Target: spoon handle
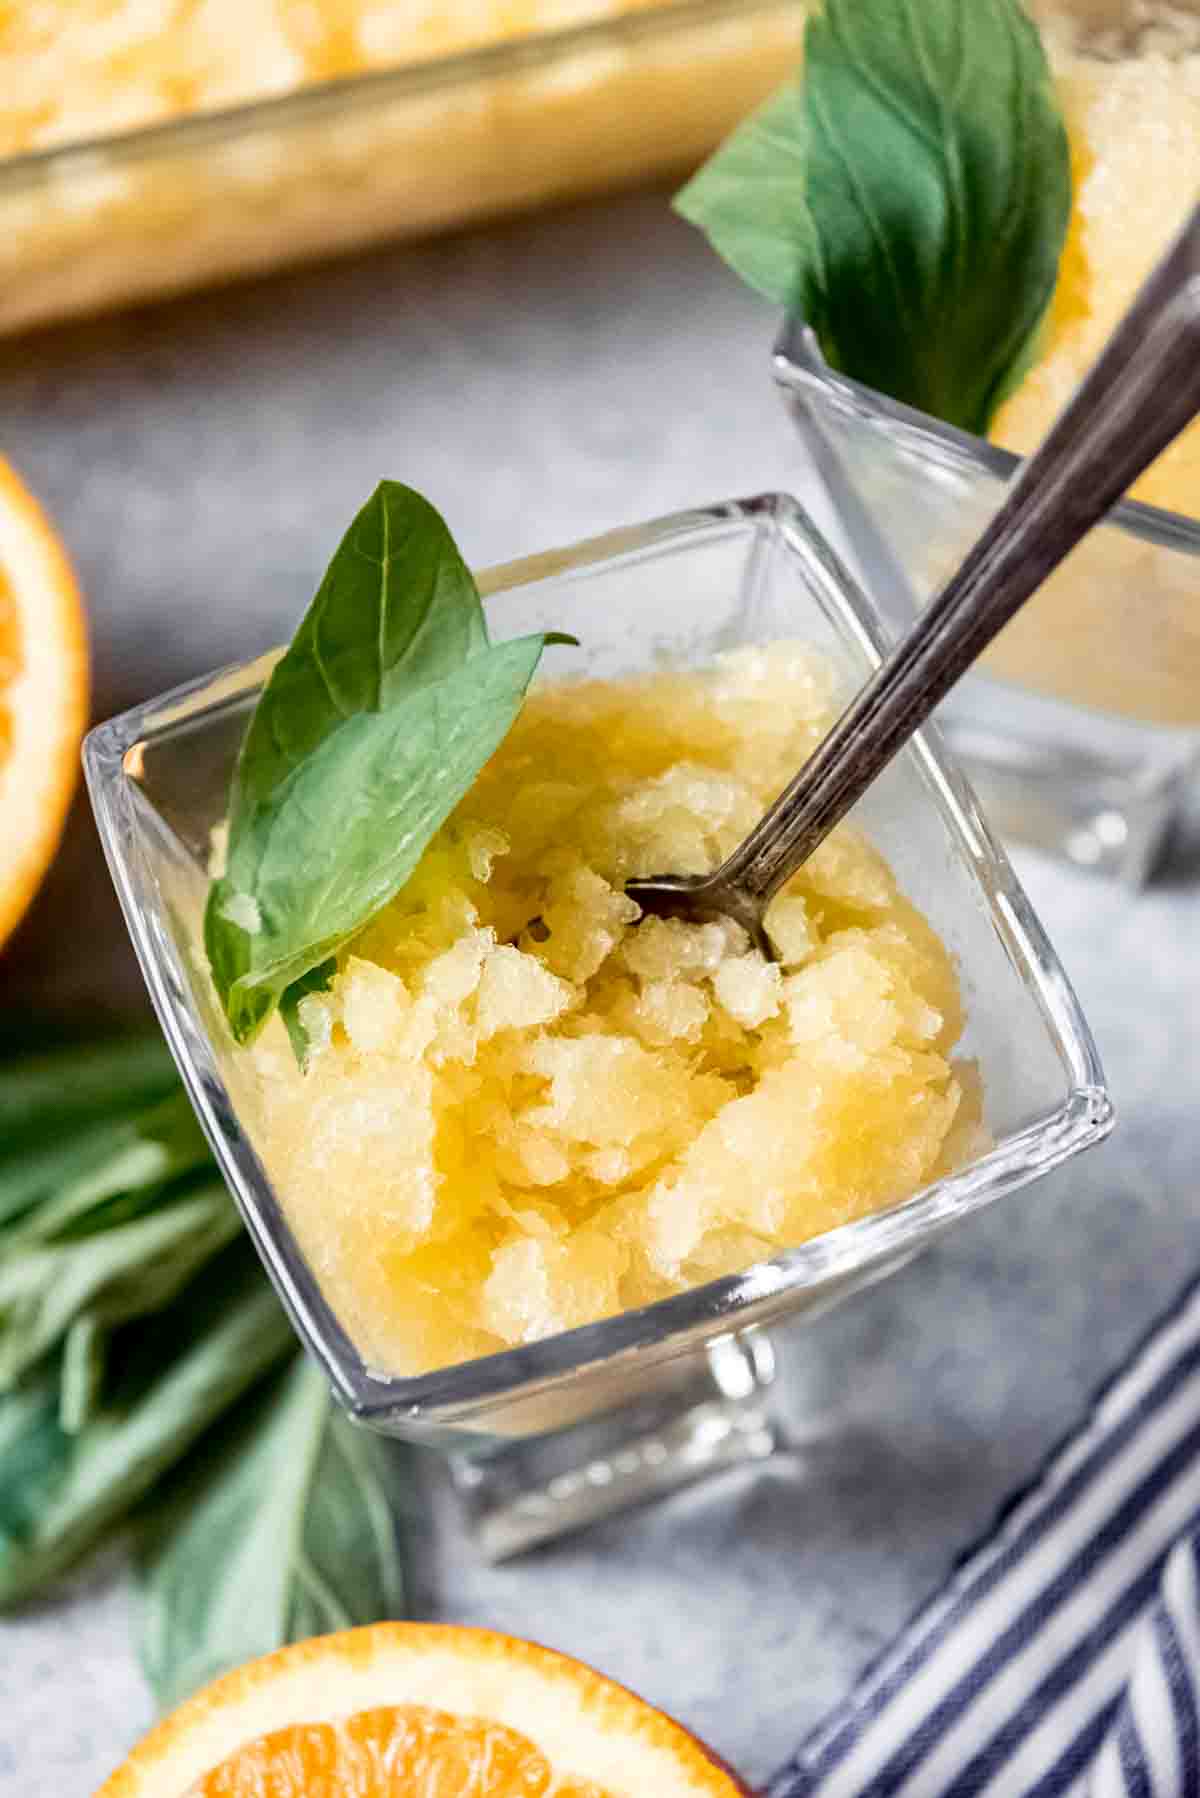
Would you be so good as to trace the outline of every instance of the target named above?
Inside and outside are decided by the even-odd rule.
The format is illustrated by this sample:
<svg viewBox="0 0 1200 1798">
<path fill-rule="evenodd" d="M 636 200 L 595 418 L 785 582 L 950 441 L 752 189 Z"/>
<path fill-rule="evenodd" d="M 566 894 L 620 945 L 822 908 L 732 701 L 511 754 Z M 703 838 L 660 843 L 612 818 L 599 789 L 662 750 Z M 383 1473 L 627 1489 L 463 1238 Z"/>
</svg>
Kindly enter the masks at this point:
<svg viewBox="0 0 1200 1798">
<path fill-rule="evenodd" d="M 814 755 L 713 879 L 721 886 L 737 885 L 764 905 L 848 811 L 976 658 L 1057 565 L 1200 410 L 1200 210 L 1198 205 L 1177 241 L 1147 281 L 1108 345 L 959 569 L 840 718 Z"/>
</svg>

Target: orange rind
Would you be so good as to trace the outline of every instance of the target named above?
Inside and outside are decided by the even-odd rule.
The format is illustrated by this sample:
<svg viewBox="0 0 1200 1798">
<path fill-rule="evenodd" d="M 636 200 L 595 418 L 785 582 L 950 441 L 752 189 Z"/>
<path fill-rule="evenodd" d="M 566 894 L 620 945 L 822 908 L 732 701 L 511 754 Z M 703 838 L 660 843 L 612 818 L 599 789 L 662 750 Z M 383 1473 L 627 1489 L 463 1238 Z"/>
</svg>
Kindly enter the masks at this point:
<svg viewBox="0 0 1200 1798">
<path fill-rule="evenodd" d="M 484 1630 L 436 1624 L 384 1623 L 304 1641 L 241 1667 L 206 1687 L 160 1723 L 103 1786 L 97 1798 L 321 1798 L 395 1798 L 425 1790 L 445 1798 L 685 1798 L 747 1798 L 747 1789 L 688 1731 L 620 1686 L 578 1662 L 531 1643 Z"/>
</svg>

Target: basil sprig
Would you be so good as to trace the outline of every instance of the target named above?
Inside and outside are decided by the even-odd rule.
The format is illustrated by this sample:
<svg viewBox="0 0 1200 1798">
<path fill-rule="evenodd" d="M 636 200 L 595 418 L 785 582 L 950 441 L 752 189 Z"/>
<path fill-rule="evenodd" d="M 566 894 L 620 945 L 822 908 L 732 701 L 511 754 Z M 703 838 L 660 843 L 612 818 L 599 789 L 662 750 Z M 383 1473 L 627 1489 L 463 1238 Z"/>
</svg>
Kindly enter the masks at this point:
<svg viewBox="0 0 1200 1798">
<path fill-rule="evenodd" d="M 1017 0 L 827 0 L 807 23 L 803 72 L 734 133 L 677 197 L 676 206 L 749 284 L 813 327 L 830 365 L 883 392 L 972 432 L 985 433 L 997 406 L 1027 368 L 1055 285 L 1072 204 L 1068 140 L 1039 34 Z"/>
<path fill-rule="evenodd" d="M 111 1348 L 105 1389 L 92 1397 L 83 1427 L 74 1433 L 64 1427 L 60 1364 L 53 1357 L 0 1396 L 0 1607 L 32 1596 L 94 1546 L 152 1490 L 159 1479 L 257 1379 L 295 1349 L 291 1328 L 260 1270 L 250 1244 L 244 1238 L 228 1246 L 154 1323 L 138 1326 Z"/>
<path fill-rule="evenodd" d="M 407 1598 L 403 1530 L 397 1532 L 392 1504 L 405 1496 L 408 1452 L 359 1432 L 335 1409 L 319 1371 L 305 1359 L 222 1185 L 160 1038 L 0 1062 L 0 1113 L 13 1135 L 0 1135 L 0 1610 L 35 1597 L 115 1529 L 136 1521 L 141 1535 L 141 1649 L 147 1676 L 162 1704 L 173 1703 L 199 1682 L 250 1657 L 317 1630 L 401 1614 Z"/>
<path fill-rule="evenodd" d="M 546 643 L 574 640 L 551 632 L 491 645 L 476 585 L 440 515 L 419 495 L 398 483 L 383 482 L 354 520 L 286 654 L 263 689 L 231 783 L 226 869 L 210 890 L 204 936 L 215 983 L 236 1040 L 248 1043 L 281 1001 L 294 1043 L 302 1047 L 295 1018 L 298 995 L 327 980 L 329 959 L 403 887 L 425 848 L 510 729 Z"/>
<path fill-rule="evenodd" d="M 402 1614 L 408 1592 L 404 1552 L 388 1500 L 389 1488 L 399 1488 L 410 1450 L 359 1429 L 332 1405 L 323 1375 L 306 1357 L 299 1356 L 246 1399 L 210 1451 L 193 1455 L 149 1523 L 138 1556 L 143 1601 L 140 1640 L 142 1662 L 161 1708 L 169 1708 L 228 1667 L 257 1657 L 288 1641 Z"/>
</svg>

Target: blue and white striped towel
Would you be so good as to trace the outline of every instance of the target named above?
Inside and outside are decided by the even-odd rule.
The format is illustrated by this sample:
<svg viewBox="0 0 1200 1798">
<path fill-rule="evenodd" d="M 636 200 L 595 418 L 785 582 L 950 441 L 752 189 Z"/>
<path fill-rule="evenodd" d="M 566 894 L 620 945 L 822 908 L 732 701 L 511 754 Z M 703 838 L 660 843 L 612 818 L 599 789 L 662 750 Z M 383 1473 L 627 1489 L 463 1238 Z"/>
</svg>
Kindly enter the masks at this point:
<svg viewBox="0 0 1200 1798">
<path fill-rule="evenodd" d="M 1195 1282 L 1097 1401 L 1086 1423 L 1006 1512 L 986 1544 L 972 1551 L 943 1589 L 872 1667 L 848 1699 L 810 1735 L 769 1787 L 769 1798 L 1080 1798 L 1200 1798 L 1200 1282 Z"/>
</svg>

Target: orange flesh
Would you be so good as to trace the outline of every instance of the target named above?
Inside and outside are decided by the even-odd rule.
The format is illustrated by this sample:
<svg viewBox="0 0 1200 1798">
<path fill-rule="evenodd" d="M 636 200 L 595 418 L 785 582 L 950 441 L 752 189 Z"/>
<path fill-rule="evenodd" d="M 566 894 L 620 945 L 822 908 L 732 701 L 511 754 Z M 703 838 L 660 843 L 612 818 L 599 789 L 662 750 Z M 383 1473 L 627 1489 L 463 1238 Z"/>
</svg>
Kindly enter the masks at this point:
<svg viewBox="0 0 1200 1798">
<path fill-rule="evenodd" d="M 224 1674 L 165 1717 L 104 1784 L 96 1798 L 342 1798 L 619 1798 L 749 1798 L 748 1790 L 690 1732 L 610 1679 L 567 1657 L 532 1643 L 482 1630 L 446 1625 L 390 1622 L 306 1639 Z"/>
<path fill-rule="evenodd" d="M 185 1798 L 408 1798 L 417 1791 L 448 1798 L 610 1798 L 594 1783 L 558 1776 L 538 1749 L 521 1733 L 485 1719 L 465 1717 L 419 1705 L 397 1705 L 362 1711 L 337 1721 L 289 1725 L 246 1744 L 188 1788 Z"/>
</svg>

